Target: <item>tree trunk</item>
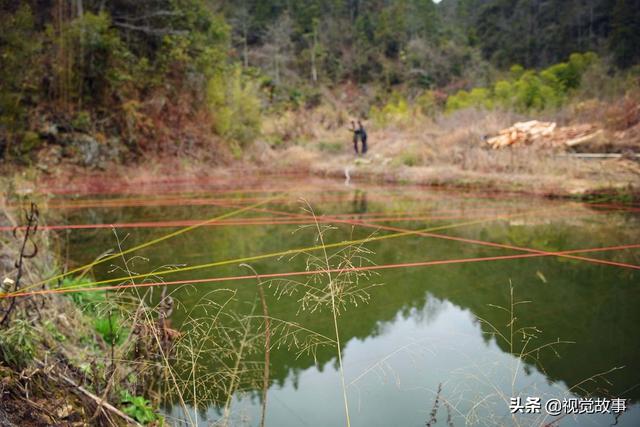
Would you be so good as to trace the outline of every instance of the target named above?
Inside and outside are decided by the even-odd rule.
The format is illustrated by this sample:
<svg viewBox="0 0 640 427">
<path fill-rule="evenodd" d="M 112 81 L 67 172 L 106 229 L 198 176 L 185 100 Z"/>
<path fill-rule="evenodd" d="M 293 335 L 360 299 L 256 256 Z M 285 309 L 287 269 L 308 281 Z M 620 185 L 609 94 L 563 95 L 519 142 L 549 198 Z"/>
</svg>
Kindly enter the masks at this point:
<svg viewBox="0 0 640 427">
<path fill-rule="evenodd" d="M 245 22 L 245 26 L 243 32 L 243 64 L 244 68 L 248 68 L 249 64 L 248 59 L 248 44 L 247 40 L 248 36 L 248 31 Z"/>
<path fill-rule="evenodd" d="M 313 34 L 313 39 L 311 55 L 311 60 L 312 82 L 317 83 L 318 78 L 317 74 L 316 61 L 317 37 L 317 25 L 314 25 Z"/>
</svg>

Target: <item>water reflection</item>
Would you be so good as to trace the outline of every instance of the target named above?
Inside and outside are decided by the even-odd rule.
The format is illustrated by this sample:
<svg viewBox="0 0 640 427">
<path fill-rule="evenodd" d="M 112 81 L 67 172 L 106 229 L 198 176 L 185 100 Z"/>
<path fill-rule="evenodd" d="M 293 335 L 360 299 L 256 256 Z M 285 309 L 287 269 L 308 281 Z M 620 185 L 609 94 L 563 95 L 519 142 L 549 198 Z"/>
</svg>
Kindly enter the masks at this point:
<svg viewBox="0 0 640 427">
<path fill-rule="evenodd" d="M 564 381 L 548 381 L 544 373 L 534 367 L 521 364 L 519 359 L 503 351 L 493 339 L 486 340 L 474 314 L 449 302 L 427 295 L 425 306 L 398 314 L 394 319 L 379 325 L 377 334 L 363 339 L 353 338 L 344 346 L 343 355 L 351 407 L 351 420 L 353 426 L 379 426 L 400 425 L 423 425 L 428 418 L 438 387 L 442 386 L 439 425 L 444 425 L 449 413 L 455 425 L 515 425 L 505 402 L 511 396 L 538 396 L 544 401 L 550 398 L 565 398 L 572 395 Z M 323 364 L 289 372 L 283 382 L 270 388 L 267 425 L 286 426 L 308 425 L 313 426 L 344 425 L 344 417 L 339 409 L 342 405 L 338 372 L 333 358 Z M 260 417 L 260 402 L 256 395 L 239 394 L 234 401 L 236 423 L 256 426 Z M 616 421 L 610 415 L 562 419 L 562 426 L 609 425 Z M 541 415 L 519 415 L 516 422 L 520 425 L 542 425 L 552 420 Z M 640 411 L 634 406 L 620 421 L 619 425 L 636 425 L 640 418 Z M 221 413 L 211 408 L 198 414 L 201 423 L 219 419 Z M 172 417 L 181 418 L 181 409 L 167 408 Z"/>
<path fill-rule="evenodd" d="M 354 194 L 352 203 L 353 207 L 351 212 L 359 214 L 365 213 L 368 211 L 367 206 L 367 195 L 366 191 L 359 190 L 355 190 L 353 194 Z"/>
<path fill-rule="evenodd" d="M 640 341 L 637 337 L 640 296 L 637 271 L 563 258 L 539 257 L 524 259 L 383 270 L 370 281 L 385 285 L 371 289 L 371 303 L 348 308 L 339 318 L 343 354 L 354 425 L 425 425 L 439 384 L 443 386 L 442 396 L 448 403 L 455 424 L 513 425 L 506 402 L 511 395 L 625 397 L 635 404 L 618 425 L 639 425 L 637 403 L 640 398 Z M 493 221 L 448 231 L 449 235 L 554 251 L 637 243 L 639 238 L 638 215 L 616 212 L 604 214 L 584 208 L 574 216 L 556 217 L 550 212 L 575 209 L 576 205 L 554 203 L 547 216 L 541 214 L 516 221 Z M 272 351 L 267 425 L 342 425 L 344 421 L 335 349 L 329 346 L 299 357 L 286 347 Z M 297 225 L 227 226 L 200 228 L 171 242 L 141 253 L 150 259 L 148 268 L 175 263 L 195 264 L 309 246 L 314 237 L 307 233 L 292 233 Z M 371 191 L 351 190 L 331 202 L 311 201 L 317 214 L 410 212 L 429 213 L 447 210 L 460 221 L 475 218 L 477 210 L 527 209 L 530 201 L 479 201 L 464 197 L 429 200 L 406 200 L 399 195 L 380 197 Z M 508 250 L 416 236 L 370 243 L 374 263 L 381 265 L 439 259 L 478 258 L 514 253 Z M 68 214 L 70 223 L 209 217 L 222 209 L 210 206 L 175 206 L 171 207 L 95 208 Z M 271 316 L 294 321 L 328 337 L 333 333 L 330 313 L 301 311 L 297 298 L 278 297 L 273 290 L 266 295 Z M 90 260 L 114 244 L 110 230 L 74 231 L 70 237 L 70 257 L 79 262 Z M 259 420 L 260 392 L 253 386 L 234 396 L 233 418 L 254 426 Z M 228 309 L 243 313 L 257 297 L 256 281 L 227 282 L 223 286 L 236 294 Z M 304 271 L 305 261 L 300 257 L 288 260 L 269 259 L 251 263 L 258 272 Z M 234 265 L 210 271 L 195 271 L 175 278 L 200 279 L 246 274 Z M 210 287 L 177 290 L 173 297 L 190 309 Z M 331 235 L 332 242 L 368 236 L 371 230 L 340 226 Z M 639 264 L 637 250 L 590 254 L 592 257 Z M 130 230 L 129 246 L 167 232 L 157 229 Z M 566 418 L 561 425 L 610 425 L 612 418 Z M 389 223 L 409 230 L 441 225 L 443 219 Z M 203 420 L 217 420 L 220 415 L 217 406 L 197 410 Z M 509 313 L 512 283 L 515 301 L 531 301 L 517 306 L 516 314 Z M 296 203 L 283 203 L 278 210 L 300 213 Z M 185 311 L 176 310 L 173 323 L 179 326 L 185 319 Z M 550 421 L 535 418 L 517 418 L 521 425 Z M 167 407 L 170 414 L 180 416 L 178 407 Z M 110 277 L 106 268 L 96 272 L 99 277 Z M 446 419 L 446 412 L 440 412 L 441 426 Z"/>
</svg>

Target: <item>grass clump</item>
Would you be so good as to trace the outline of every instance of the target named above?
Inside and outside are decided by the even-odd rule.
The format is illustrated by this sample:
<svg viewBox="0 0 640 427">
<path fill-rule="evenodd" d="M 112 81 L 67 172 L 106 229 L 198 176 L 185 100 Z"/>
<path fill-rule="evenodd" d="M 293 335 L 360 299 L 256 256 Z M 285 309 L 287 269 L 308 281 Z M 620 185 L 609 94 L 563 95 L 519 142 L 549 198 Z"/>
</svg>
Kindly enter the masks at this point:
<svg viewBox="0 0 640 427">
<path fill-rule="evenodd" d="M 22 369 L 29 365 L 36 354 L 37 342 L 38 337 L 30 322 L 23 319 L 15 319 L 8 328 L 2 330 L 0 334 L 0 353 L 4 362 L 17 368 Z"/>
<path fill-rule="evenodd" d="M 330 154 L 337 154 L 343 152 L 345 144 L 343 142 L 335 141 L 320 141 L 318 144 L 318 149 L 322 152 Z"/>
</svg>

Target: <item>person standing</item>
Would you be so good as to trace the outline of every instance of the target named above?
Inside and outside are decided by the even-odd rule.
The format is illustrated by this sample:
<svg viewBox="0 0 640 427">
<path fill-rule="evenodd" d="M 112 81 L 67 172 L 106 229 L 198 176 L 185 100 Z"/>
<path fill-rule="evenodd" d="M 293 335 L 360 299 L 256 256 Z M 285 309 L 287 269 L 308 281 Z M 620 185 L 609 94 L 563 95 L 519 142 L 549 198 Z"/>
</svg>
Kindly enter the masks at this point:
<svg viewBox="0 0 640 427">
<path fill-rule="evenodd" d="M 359 154 L 358 147 L 358 138 L 360 134 L 360 130 L 356 125 L 354 121 L 352 119 L 351 124 L 351 129 L 350 129 L 353 133 L 353 143 L 355 154 L 357 155 Z"/>
<path fill-rule="evenodd" d="M 367 141 L 367 134 L 360 120 L 358 120 L 358 131 L 360 138 L 362 142 L 362 154 L 366 154 L 368 150 Z"/>
</svg>

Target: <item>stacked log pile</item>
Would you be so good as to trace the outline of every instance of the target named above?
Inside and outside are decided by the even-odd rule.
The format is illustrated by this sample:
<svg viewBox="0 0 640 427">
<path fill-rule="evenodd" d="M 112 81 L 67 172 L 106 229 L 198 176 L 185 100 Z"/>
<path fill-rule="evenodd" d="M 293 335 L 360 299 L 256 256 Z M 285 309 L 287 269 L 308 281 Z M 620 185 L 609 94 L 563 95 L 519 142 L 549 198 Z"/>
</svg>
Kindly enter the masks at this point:
<svg viewBox="0 0 640 427">
<path fill-rule="evenodd" d="M 550 122 L 542 122 L 534 120 L 526 122 L 519 122 L 508 128 L 501 130 L 497 136 L 487 138 L 486 141 L 492 148 L 497 149 L 502 148 L 516 144 L 530 144 L 544 138 L 551 136 L 556 128 L 556 123 Z"/>
<path fill-rule="evenodd" d="M 484 139 L 492 149 L 498 149 L 511 146 L 515 144 L 543 144 L 549 146 L 558 146 L 571 147 L 598 139 L 603 135 L 603 130 L 592 124 L 584 124 L 562 127 L 557 127 L 556 122 L 544 122 L 534 120 L 526 122 L 519 122 L 508 128 L 502 130 L 495 136 Z"/>
</svg>

